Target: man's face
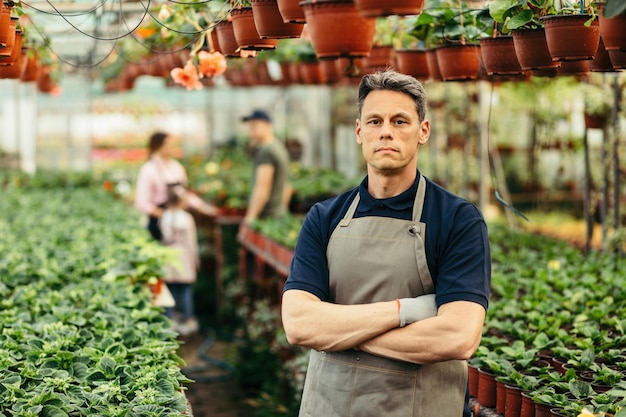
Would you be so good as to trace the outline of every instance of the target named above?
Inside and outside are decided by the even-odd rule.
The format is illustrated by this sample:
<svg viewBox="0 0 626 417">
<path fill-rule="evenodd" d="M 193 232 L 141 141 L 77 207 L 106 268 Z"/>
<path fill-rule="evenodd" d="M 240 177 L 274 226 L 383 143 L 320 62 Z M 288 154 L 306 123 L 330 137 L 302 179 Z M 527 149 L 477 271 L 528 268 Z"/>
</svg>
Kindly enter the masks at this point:
<svg viewBox="0 0 626 417">
<path fill-rule="evenodd" d="M 392 175 L 409 169 L 415 171 L 419 145 L 426 143 L 429 137 L 430 131 L 429 121 L 419 121 L 414 101 L 409 95 L 399 92 L 387 90 L 374 90 L 368 94 L 363 103 L 361 114 L 361 118 L 356 120 L 356 129 L 357 143 L 361 145 L 363 155 L 370 169 L 379 174 L 386 175 Z"/>
<path fill-rule="evenodd" d="M 263 120 L 251 120 L 246 123 L 249 137 L 252 143 L 252 144 L 256 144 L 263 140 L 267 136 L 269 131 L 271 131 L 271 125 L 267 121 Z"/>
</svg>

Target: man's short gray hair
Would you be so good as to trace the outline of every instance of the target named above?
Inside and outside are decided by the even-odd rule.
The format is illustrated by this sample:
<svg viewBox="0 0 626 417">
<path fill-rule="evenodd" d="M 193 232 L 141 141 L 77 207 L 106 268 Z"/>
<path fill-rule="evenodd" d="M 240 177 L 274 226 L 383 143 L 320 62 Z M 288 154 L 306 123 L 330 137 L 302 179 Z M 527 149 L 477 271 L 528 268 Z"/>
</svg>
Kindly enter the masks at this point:
<svg viewBox="0 0 626 417">
<path fill-rule="evenodd" d="M 365 75 L 360 82 L 358 93 L 358 112 L 360 117 L 364 100 L 371 91 L 378 90 L 385 90 L 401 92 L 408 95 L 414 100 L 418 116 L 420 121 L 424 121 L 426 114 L 426 94 L 422 85 L 418 80 L 411 76 L 403 74 L 391 69 L 384 70 Z"/>
</svg>

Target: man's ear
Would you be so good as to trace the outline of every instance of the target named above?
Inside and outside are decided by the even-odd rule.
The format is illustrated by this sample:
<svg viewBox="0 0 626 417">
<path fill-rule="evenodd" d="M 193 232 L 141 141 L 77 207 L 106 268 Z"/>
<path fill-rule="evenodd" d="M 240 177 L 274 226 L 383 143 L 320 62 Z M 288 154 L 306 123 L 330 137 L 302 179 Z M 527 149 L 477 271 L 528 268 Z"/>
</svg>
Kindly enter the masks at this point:
<svg viewBox="0 0 626 417">
<path fill-rule="evenodd" d="M 360 137 L 361 127 L 360 119 L 358 117 L 356 120 L 356 125 L 355 129 L 356 139 L 357 144 L 361 145 L 362 143 L 362 141 Z"/>
<path fill-rule="evenodd" d="M 430 132 L 431 134 L 429 120 L 426 119 L 420 123 L 420 137 L 418 141 L 418 145 L 423 145 L 427 143 L 430 137 Z"/>
</svg>

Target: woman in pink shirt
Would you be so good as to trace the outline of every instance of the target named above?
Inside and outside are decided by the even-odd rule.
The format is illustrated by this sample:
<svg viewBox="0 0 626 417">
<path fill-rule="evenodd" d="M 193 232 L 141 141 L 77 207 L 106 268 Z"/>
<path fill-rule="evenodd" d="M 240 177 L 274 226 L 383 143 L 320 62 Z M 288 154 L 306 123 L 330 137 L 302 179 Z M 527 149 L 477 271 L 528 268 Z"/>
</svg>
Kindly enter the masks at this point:
<svg viewBox="0 0 626 417">
<path fill-rule="evenodd" d="M 154 238 L 161 241 L 162 235 L 158 225 L 158 221 L 162 214 L 168 198 L 168 186 L 180 185 L 186 188 L 187 184 L 187 176 L 184 168 L 178 161 L 173 158 L 174 137 L 162 132 L 156 132 L 150 138 L 148 146 L 149 154 L 149 159 L 141 168 L 137 179 L 135 201 L 136 208 L 149 217 L 148 229 Z M 203 213 L 210 216 L 216 216 L 218 211 L 215 207 L 206 203 L 193 193 L 187 193 L 186 205 Z"/>
</svg>

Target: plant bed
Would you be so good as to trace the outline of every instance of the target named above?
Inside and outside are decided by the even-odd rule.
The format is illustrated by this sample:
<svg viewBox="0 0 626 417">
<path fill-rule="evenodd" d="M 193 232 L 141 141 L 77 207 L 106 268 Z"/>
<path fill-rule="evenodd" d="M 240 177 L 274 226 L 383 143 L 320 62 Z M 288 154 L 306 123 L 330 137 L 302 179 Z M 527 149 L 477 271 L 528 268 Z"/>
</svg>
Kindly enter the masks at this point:
<svg viewBox="0 0 626 417">
<path fill-rule="evenodd" d="M 181 373 L 182 360 L 177 354 L 179 345 L 162 310 L 153 306 L 147 282 L 161 273 L 164 259 L 174 259 L 172 251 L 149 240 L 146 230 L 137 225 L 135 213 L 102 190 L 78 189 L 33 189 L 9 187 L 2 190 L 3 197 L 0 201 L 3 219 L 0 223 L 0 294 L 0 399 L 0 415 L 40 415 L 59 416 L 108 415 L 159 415 L 182 416 L 189 412 L 183 384 L 191 381 Z"/>
</svg>

